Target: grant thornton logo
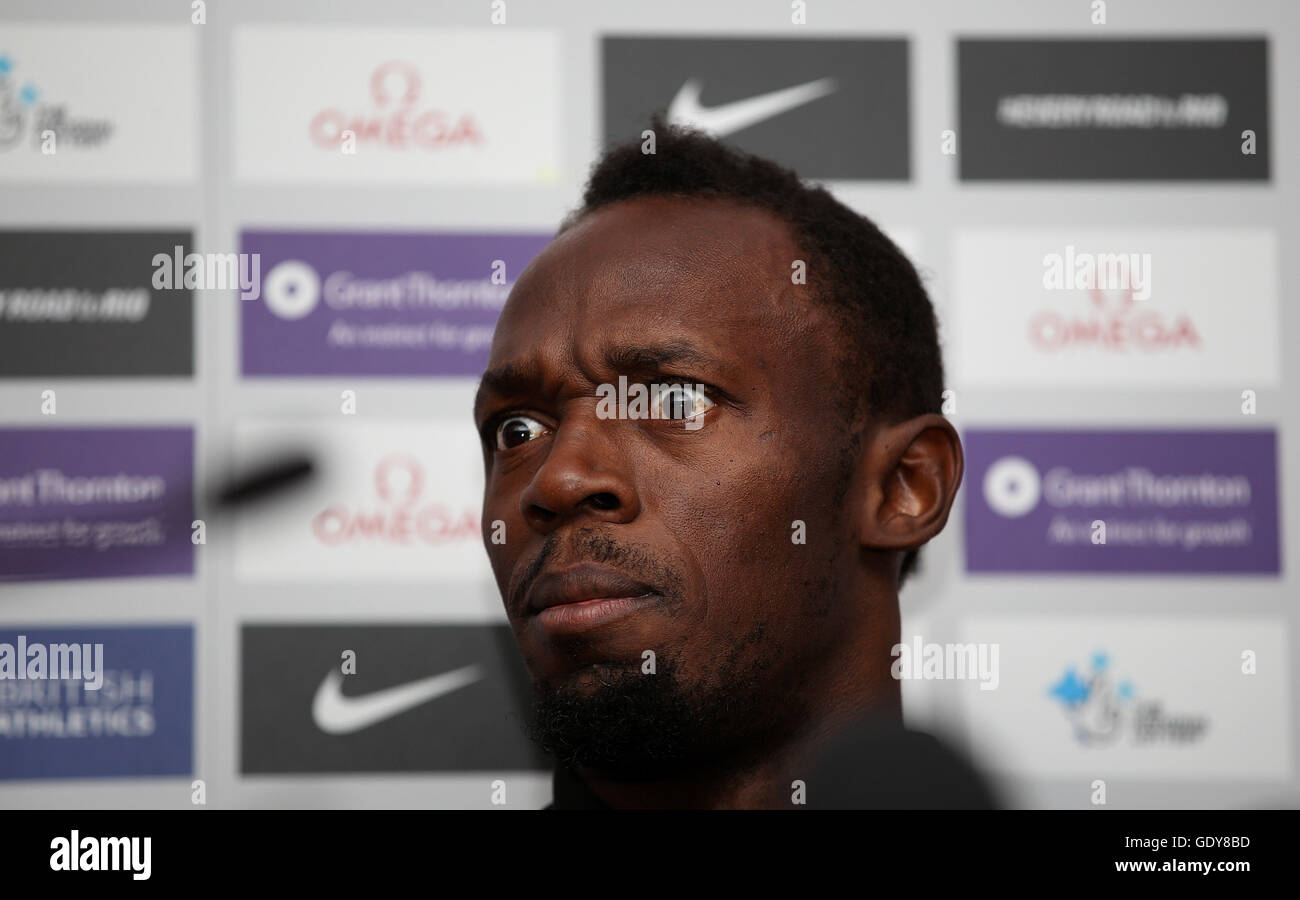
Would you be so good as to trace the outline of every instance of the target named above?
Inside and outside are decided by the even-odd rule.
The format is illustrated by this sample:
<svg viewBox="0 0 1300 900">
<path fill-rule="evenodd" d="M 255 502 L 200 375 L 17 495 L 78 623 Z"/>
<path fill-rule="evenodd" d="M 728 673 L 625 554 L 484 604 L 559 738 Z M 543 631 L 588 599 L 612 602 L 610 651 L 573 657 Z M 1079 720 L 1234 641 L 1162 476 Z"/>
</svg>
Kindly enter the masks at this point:
<svg viewBox="0 0 1300 900">
<path fill-rule="evenodd" d="M 1008 518 L 1019 518 L 1029 513 L 1037 507 L 1041 496 L 1042 486 L 1038 469 L 1027 459 L 1017 456 L 1006 456 L 994 462 L 986 472 L 982 487 L 986 502 L 993 511 Z"/>
<path fill-rule="evenodd" d="M 1117 677 L 1113 674 L 1108 653 L 1098 652 L 1093 654 L 1090 667 L 1081 672 L 1075 665 L 1069 665 L 1059 680 L 1050 687 L 1047 695 L 1059 705 L 1071 727 L 1076 742 L 1087 747 L 1111 746 L 1124 741 L 1136 745 L 1190 745 L 1202 740 L 1208 727 L 1208 717 L 1165 713 L 1162 702 L 1141 698 L 1133 680 Z"/>
</svg>

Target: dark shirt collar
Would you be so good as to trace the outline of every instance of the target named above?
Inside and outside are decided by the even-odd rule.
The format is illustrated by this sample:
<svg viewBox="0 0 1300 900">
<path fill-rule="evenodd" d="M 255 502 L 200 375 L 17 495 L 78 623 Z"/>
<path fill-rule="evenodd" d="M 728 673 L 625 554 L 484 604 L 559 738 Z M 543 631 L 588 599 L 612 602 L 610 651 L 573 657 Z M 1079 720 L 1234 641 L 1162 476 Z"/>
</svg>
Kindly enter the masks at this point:
<svg viewBox="0 0 1300 900">
<path fill-rule="evenodd" d="M 809 797 L 805 808 L 838 809 L 996 809 L 1000 805 L 996 795 L 968 760 L 928 734 L 906 730 L 895 725 L 864 721 L 842 730 L 810 768 L 807 780 Z M 570 769 L 558 765 L 553 776 L 553 803 L 546 809 L 611 809 Z"/>
<path fill-rule="evenodd" d="M 589 789 L 576 773 L 562 766 L 557 766 L 553 778 L 553 802 L 545 809 L 612 809 Z"/>
</svg>

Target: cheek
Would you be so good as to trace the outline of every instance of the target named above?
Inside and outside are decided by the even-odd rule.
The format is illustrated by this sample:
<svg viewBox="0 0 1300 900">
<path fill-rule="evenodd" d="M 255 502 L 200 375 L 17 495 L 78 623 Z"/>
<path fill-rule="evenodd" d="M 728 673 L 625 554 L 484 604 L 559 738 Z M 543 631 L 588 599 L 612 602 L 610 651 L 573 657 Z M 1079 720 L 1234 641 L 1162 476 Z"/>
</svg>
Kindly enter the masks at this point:
<svg viewBox="0 0 1300 900">
<path fill-rule="evenodd" d="M 497 582 L 500 586 L 508 578 L 514 562 L 526 538 L 526 530 L 518 502 L 518 488 L 499 479 L 495 481 L 489 476 L 485 492 L 481 515 L 481 528 L 484 545 Z"/>
<path fill-rule="evenodd" d="M 734 624 L 797 610 L 799 604 L 791 604 L 792 595 L 814 590 L 825 578 L 827 544 L 840 538 L 829 533 L 835 517 L 826 499 L 833 489 L 832 479 L 806 471 L 788 456 L 771 453 L 743 462 L 733 459 L 707 477 L 696 477 L 685 490 L 681 484 L 650 492 L 661 506 L 655 511 L 675 540 L 685 545 L 700 573 L 712 620 Z"/>
</svg>

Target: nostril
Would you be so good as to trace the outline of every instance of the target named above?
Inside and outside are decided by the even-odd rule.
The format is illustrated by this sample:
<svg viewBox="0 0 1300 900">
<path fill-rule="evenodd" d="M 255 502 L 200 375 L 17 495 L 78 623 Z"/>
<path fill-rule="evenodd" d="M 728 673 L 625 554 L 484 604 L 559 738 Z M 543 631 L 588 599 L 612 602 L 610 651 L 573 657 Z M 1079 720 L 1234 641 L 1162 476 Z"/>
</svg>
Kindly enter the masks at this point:
<svg viewBox="0 0 1300 900">
<path fill-rule="evenodd" d="M 590 496 L 588 502 L 595 508 L 601 510 L 608 510 L 615 509 L 619 506 L 619 502 L 617 498 L 614 494 L 607 492 L 600 492 Z"/>
</svg>

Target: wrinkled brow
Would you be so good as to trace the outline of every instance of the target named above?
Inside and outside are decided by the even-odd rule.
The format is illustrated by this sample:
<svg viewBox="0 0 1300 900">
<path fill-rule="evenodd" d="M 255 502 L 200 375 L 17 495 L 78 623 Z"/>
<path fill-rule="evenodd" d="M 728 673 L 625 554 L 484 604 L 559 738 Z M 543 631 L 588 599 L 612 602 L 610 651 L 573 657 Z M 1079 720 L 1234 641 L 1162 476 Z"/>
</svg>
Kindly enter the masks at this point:
<svg viewBox="0 0 1300 900">
<path fill-rule="evenodd" d="M 611 371 L 629 373 L 646 372 L 677 364 L 699 364 L 711 358 L 689 341 L 676 340 L 650 345 L 615 345 L 604 351 L 605 362 Z M 514 394 L 525 394 L 536 388 L 544 378 L 536 365 L 525 363 L 506 363 L 489 370 L 482 376 L 475 402 L 476 412 L 489 394 L 509 395 Z"/>
<path fill-rule="evenodd" d="M 533 366 L 515 363 L 509 363 L 489 370 L 482 376 L 478 392 L 480 397 L 488 392 L 503 393 L 515 393 L 539 381 L 540 377 L 537 369 Z"/>
<path fill-rule="evenodd" d="M 474 403 L 474 411 L 477 416 L 487 396 L 491 394 L 506 395 L 524 393 L 527 389 L 540 381 L 540 374 L 535 366 L 516 363 L 509 363 L 487 370 L 481 379 Z"/>
<path fill-rule="evenodd" d="M 611 347 L 605 354 L 606 363 L 613 371 L 642 371 L 681 363 L 696 364 L 706 361 L 708 357 L 692 343 L 682 340 L 652 345 L 624 345 Z"/>
</svg>

